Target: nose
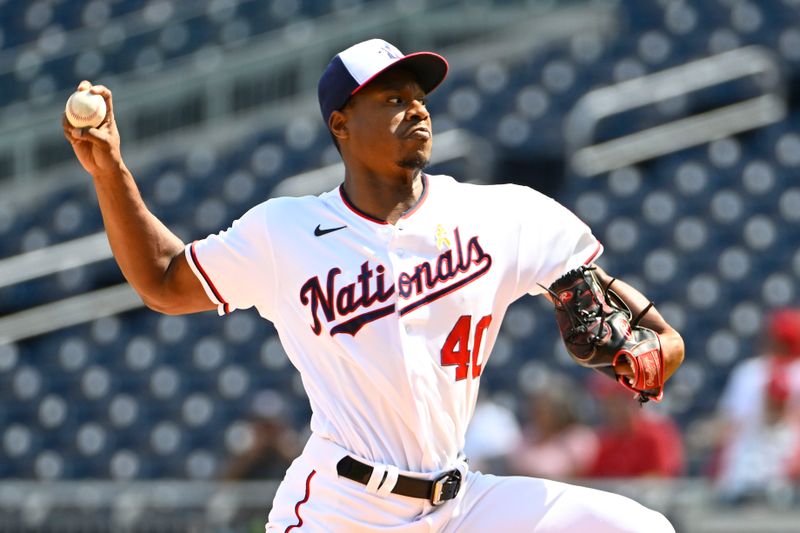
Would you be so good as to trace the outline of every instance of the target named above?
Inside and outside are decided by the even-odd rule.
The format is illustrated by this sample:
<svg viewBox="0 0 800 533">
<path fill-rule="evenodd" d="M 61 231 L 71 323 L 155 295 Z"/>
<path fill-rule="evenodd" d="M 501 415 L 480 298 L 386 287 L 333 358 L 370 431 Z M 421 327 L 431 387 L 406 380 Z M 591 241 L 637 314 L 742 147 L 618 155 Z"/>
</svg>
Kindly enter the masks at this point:
<svg viewBox="0 0 800 533">
<path fill-rule="evenodd" d="M 420 120 L 425 120 L 429 118 L 429 113 L 423 100 L 417 99 L 413 99 L 411 103 L 407 112 L 407 119 L 416 118 Z"/>
</svg>

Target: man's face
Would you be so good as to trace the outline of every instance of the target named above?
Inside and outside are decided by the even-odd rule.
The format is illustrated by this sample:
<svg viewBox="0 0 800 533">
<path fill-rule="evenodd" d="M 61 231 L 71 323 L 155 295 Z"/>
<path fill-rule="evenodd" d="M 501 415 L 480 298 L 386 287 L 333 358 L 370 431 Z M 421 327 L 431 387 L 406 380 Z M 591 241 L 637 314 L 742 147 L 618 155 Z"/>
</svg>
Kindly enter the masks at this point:
<svg viewBox="0 0 800 533">
<path fill-rule="evenodd" d="M 425 95 L 412 73 L 401 69 L 395 69 L 381 75 L 353 96 L 342 112 L 346 118 L 347 137 L 344 141 L 350 154 L 375 170 L 397 168 L 420 169 L 426 166 L 430 158 L 432 142 L 431 120 L 425 105 Z"/>
</svg>

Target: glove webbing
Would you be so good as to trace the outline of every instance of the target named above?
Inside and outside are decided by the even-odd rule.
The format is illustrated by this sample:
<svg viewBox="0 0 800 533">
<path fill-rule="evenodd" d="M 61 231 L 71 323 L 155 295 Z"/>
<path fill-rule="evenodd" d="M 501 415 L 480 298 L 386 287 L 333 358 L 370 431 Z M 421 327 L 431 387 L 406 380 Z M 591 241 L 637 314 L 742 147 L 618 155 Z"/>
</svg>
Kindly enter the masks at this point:
<svg viewBox="0 0 800 533">
<path fill-rule="evenodd" d="M 579 335 L 587 332 L 586 322 L 596 318 L 596 313 L 590 313 L 585 310 L 580 310 L 584 315 L 583 317 L 578 315 L 576 310 L 569 306 L 563 304 L 558 294 L 550 288 L 537 283 L 542 289 L 548 292 L 553 299 L 555 305 L 560 306 L 562 310 L 566 312 L 570 321 L 571 327 L 569 336 L 566 340 L 577 345 L 588 345 L 593 346 L 603 338 L 594 333 L 586 343 L 578 343 L 574 342 L 574 338 Z M 602 332 L 606 323 L 606 316 L 602 312 L 602 306 L 600 306 L 600 326 L 597 330 Z M 607 302 L 608 300 L 608 294 L 607 290 L 611 283 L 610 282 L 603 292 Z M 585 271 L 596 270 L 594 265 L 589 267 L 585 267 Z"/>
</svg>

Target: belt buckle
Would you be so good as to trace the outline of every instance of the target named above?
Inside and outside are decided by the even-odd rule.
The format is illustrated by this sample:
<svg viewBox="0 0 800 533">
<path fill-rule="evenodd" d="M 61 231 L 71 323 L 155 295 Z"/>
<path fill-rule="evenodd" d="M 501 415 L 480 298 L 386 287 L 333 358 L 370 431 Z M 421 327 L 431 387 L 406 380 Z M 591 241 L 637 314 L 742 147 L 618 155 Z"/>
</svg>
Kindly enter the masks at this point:
<svg viewBox="0 0 800 533">
<path fill-rule="evenodd" d="M 461 473 L 457 469 L 444 474 L 433 482 L 432 493 L 430 499 L 432 505 L 437 506 L 456 497 L 460 489 L 461 481 Z"/>
</svg>

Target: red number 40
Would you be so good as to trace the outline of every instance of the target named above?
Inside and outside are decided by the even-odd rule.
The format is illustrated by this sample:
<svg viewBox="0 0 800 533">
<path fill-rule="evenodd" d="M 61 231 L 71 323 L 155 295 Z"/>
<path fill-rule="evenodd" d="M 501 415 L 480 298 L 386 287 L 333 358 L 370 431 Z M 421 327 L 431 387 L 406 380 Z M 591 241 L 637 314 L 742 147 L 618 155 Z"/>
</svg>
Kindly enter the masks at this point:
<svg viewBox="0 0 800 533">
<path fill-rule="evenodd" d="M 466 379 L 471 355 L 471 374 L 473 379 L 480 376 L 483 366 L 479 363 L 482 338 L 485 331 L 491 323 L 491 315 L 484 316 L 476 324 L 471 351 L 469 347 L 472 319 L 471 315 L 462 315 L 458 320 L 446 339 L 441 351 L 441 362 L 442 366 L 456 365 L 456 381 Z"/>
</svg>

